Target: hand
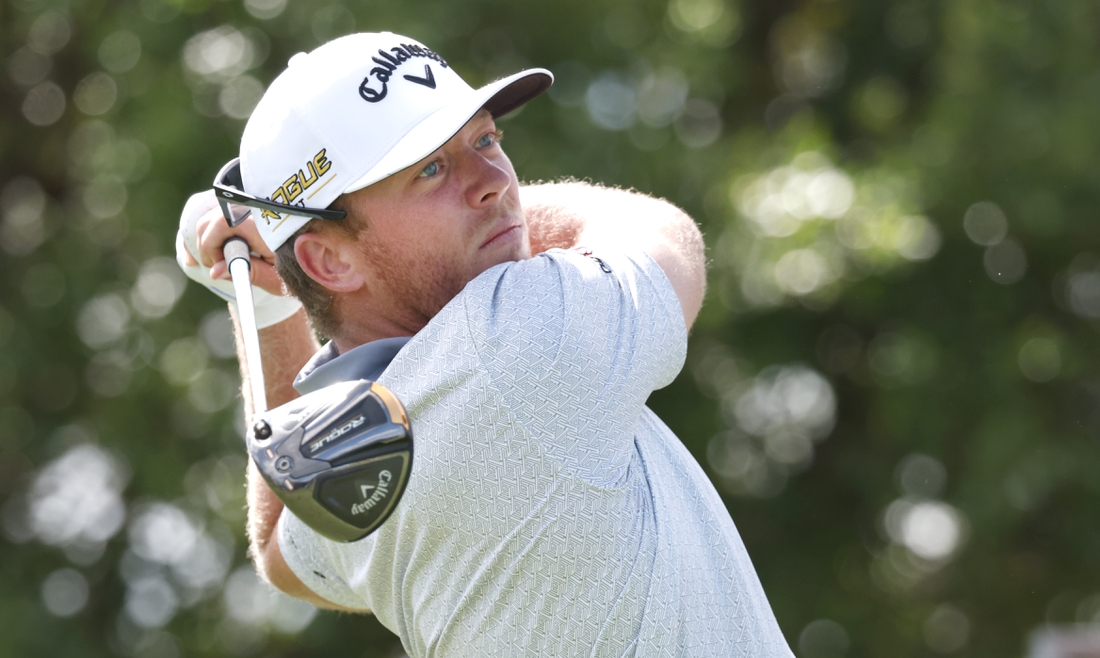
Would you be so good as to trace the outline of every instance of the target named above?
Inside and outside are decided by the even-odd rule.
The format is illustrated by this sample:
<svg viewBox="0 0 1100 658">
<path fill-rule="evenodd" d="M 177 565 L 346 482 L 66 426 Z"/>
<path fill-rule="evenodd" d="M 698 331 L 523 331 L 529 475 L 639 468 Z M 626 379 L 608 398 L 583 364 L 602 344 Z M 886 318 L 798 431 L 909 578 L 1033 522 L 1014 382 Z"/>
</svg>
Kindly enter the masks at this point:
<svg viewBox="0 0 1100 658">
<path fill-rule="evenodd" d="M 300 302 L 292 296 L 284 296 L 282 283 L 274 267 L 274 255 L 261 240 L 251 218 L 236 228 L 228 227 L 216 198 L 211 190 L 192 195 L 184 206 L 176 241 L 177 261 L 186 275 L 228 301 L 235 303 L 235 296 L 222 249 L 226 240 L 235 235 L 244 238 L 252 249 L 251 274 L 258 328 L 267 327 L 289 318 L 301 308 Z"/>
</svg>

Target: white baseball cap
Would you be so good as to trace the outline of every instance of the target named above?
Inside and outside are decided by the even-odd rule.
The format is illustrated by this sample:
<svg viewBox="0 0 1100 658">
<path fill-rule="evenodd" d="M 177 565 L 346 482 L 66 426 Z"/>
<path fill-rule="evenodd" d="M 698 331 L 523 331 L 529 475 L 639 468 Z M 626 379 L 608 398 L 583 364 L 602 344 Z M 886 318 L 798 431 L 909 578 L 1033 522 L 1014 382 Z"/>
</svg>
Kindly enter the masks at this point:
<svg viewBox="0 0 1100 658">
<path fill-rule="evenodd" d="M 546 69 L 528 69 L 474 90 L 438 54 L 413 39 L 387 32 L 353 34 L 333 40 L 308 53 L 295 54 L 285 71 L 273 81 L 249 118 L 242 137 L 240 156 L 240 184 L 246 196 L 269 200 L 278 205 L 303 206 L 303 210 L 327 208 L 341 194 L 361 189 L 420 161 L 444 144 L 483 107 L 497 117 L 515 109 L 545 91 L 554 79 Z M 252 207 L 257 228 L 268 247 L 274 250 L 312 218 L 267 207 Z"/>
</svg>

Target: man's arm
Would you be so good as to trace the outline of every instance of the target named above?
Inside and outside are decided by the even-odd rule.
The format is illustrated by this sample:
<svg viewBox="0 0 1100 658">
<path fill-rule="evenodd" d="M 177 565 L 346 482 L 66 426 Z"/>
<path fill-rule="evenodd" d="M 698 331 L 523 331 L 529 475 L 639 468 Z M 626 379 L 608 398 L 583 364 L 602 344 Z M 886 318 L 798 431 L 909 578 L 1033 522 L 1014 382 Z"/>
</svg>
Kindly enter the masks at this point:
<svg viewBox="0 0 1100 658">
<path fill-rule="evenodd" d="M 552 248 L 588 247 L 597 252 L 602 249 L 640 248 L 656 261 L 670 281 L 680 301 L 686 325 L 690 328 L 702 305 L 706 281 L 704 245 L 699 228 L 686 213 L 666 201 L 639 193 L 576 182 L 525 185 L 521 189 L 521 199 L 529 228 L 532 254 Z"/>
<path fill-rule="evenodd" d="M 348 610 L 322 598 L 307 587 L 294 573 L 284 559 L 277 540 L 277 525 L 283 506 L 250 460 L 247 469 L 247 533 L 250 547 L 249 552 L 260 576 L 285 593 L 324 608 Z M 278 323 L 259 330 L 266 396 L 271 408 L 299 397 L 292 385 L 295 376 L 319 347 L 304 311 L 300 310 Z M 254 284 L 273 294 L 284 294 L 281 282 L 273 267 L 274 256 L 261 241 L 251 220 L 235 229 L 228 227 L 216 203 L 211 203 L 196 223 L 198 254 L 191 254 L 181 241 L 180 263 L 186 265 L 202 265 L 211 269 L 211 277 L 223 278 L 228 276 L 221 247 L 229 237 L 236 235 L 246 238 L 253 252 L 260 254 L 260 258 L 252 257 L 252 277 Z M 244 353 L 241 328 L 234 306 L 230 303 L 242 383 L 242 395 L 246 418 L 251 418 L 255 411 Z"/>
<path fill-rule="evenodd" d="M 247 534 L 249 541 L 249 552 L 260 575 L 281 591 L 319 607 L 346 610 L 314 593 L 296 576 L 284 559 L 277 540 L 277 524 L 284 506 L 277 496 L 272 492 L 253 462 L 249 460 L 247 470 Z M 274 408 L 299 396 L 292 386 L 293 378 L 318 347 L 304 312 L 301 308 L 294 316 L 272 326 L 259 330 L 259 336 L 264 369 L 265 389 L 269 405 Z M 233 314 L 234 334 L 236 342 L 242 382 L 242 394 L 246 418 L 251 418 L 255 412 L 244 354 L 241 328 L 237 315 Z"/>
</svg>

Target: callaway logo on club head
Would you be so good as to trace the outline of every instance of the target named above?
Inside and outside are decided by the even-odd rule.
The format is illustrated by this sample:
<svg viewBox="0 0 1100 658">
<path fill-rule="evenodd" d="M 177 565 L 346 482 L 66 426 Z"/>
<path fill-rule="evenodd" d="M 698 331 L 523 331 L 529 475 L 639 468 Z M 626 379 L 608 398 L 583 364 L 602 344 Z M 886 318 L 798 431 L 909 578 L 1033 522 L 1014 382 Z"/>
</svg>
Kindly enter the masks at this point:
<svg viewBox="0 0 1100 658">
<path fill-rule="evenodd" d="M 368 102 L 373 103 L 381 101 L 387 96 L 389 81 L 399 66 L 415 57 L 428 58 L 436 61 L 445 69 L 449 66 L 437 53 L 423 46 L 411 44 L 402 44 L 387 51 L 379 48 L 378 57 L 370 58 L 379 65 L 370 70 L 368 76 L 364 78 L 359 88 L 359 95 Z M 425 64 L 423 77 L 404 75 L 405 79 L 431 89 L 436 89 L 436 82 L 430 66 Z M 372 84 L 380 85 L 380 88 L 371 87 Z"/>
<path fill-rule="evenodd" d="M 360 489 L 363 501 L 352 505 L 350 510 L 353 515 L 357 515 L 365 512 L 376 506 L 389 495 L 389 485 L 392 479 L 392 475 L 389 470 L 382 470 L 378 475 L 378 486 L 360 485 Z"/>
</svg>

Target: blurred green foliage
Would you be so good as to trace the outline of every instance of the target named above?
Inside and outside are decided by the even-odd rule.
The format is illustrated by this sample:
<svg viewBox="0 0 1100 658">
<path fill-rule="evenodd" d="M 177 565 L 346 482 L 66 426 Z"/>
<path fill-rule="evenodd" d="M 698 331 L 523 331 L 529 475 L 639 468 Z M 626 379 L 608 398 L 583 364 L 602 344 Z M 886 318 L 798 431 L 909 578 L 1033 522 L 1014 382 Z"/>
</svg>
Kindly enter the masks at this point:
<svg viewBox="0 0 1100 658">
<path fill-rule="evenodd" d="M 693 214 L 705 231 L 712 266 L 709 292 L 681 378 L 650 401 L 708 470 L 729 505 L 790 644 L 798 656 L 1024 656 L 1030 631 L 1048 625 L 1100 622 L 1100 442 L 1097 321 L 1100 317 L 1100 64 L 1100 6 L 1084 0 L 888 1 L 607 0 L 546 2 L 482 0 L 347 4 L 280 0 L 5 0 L 0 3 L 0 300 L 0 654 L 16 656 L 401 655 L 400 643 L 372 619 L 321 613 L 274 596 L 255 581 L 244 553 L 242 422 L 226 312 L 212 295 L 186 284 L 171 260 L 178 209 L 235 153 L 245 117 L 292 54 L 354 30 L 393 30 L 426 42 L 475 85 L 525 66 L 548 66 L 558 77 L 550 94 L 502 122 L 506 149 L 527 181 L 571 176 L 637 189 L 670 199 Z"/>
</svg>

